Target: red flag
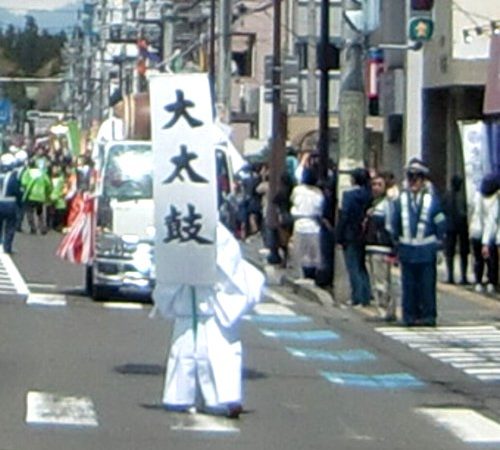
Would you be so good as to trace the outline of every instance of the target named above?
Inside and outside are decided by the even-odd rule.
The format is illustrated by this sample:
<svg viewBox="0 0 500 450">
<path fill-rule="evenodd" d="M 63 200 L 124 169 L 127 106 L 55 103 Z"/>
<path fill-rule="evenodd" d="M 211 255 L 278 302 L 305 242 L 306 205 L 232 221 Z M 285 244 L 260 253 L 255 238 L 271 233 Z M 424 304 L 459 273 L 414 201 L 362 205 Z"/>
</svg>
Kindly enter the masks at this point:
<svg viewBox="0 0 500 450">
<path fill-rule="evenodd" d="M 62 240 L 56 252 L 57 256 L 64 260 L 78 264 L 85 264 L 91 262 L 94 256 L 95 204 L 95 198 L 86 192 L 83 196 L 82 206 L 75 219 L 69 231 Z"/>
</svg>

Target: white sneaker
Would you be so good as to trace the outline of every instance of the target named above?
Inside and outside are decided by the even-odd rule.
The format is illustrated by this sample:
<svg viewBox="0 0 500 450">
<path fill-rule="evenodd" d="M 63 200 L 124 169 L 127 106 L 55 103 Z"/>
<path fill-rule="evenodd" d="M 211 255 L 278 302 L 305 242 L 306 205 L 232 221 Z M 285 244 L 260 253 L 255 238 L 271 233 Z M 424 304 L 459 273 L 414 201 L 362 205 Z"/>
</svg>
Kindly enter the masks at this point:
<svg viewBox="0 0 500 450">
<path fill-rule="evenodd" d="M 483 291 L 483 287 L 482 284 L 478 283 L 477 283 L 474 288 L 475 292 L 480 293 L 484 292 Z"/>
<path fill-rule="evenodd" d="M 486 291 L 491 294 L 495 292 L 495 288 L 493 284 L 489 283 L 488 285 L 487 283 Z"/>
</svg>

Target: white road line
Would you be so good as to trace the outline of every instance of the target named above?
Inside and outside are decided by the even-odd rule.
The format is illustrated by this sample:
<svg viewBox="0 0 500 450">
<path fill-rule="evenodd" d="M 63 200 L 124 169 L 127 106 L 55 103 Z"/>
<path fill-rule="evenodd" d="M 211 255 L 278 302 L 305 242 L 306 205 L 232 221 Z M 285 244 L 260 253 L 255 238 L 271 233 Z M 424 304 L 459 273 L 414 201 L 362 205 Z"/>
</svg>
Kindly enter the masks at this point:
<svg viewBox="0 0 500 450">
<path fill-rule="evenodd" d="M 31 282 L 27 284 L 30 289 L 37 290 L 53 290 L 57 289 L 57 285 L 56 284 L 48 283 L 31 283 Z"/>
<path fill-rule="evenodd" d="M 112 309 L 133 310 L 141 310 L 145 308 L 145 305 L 139 303 L 129 302 L 106 302 L 102 304 L 103 308 L 108 309 Z"/>
<path fill-rule="evenodd" d="M 293 301 L 292 301 L 288 299 L 283 295 L 277 292 L 273 289 L 266 287 L 264 290 L 264 296 L 270 297 L 271 299 L 280 304 L 285 305 L 293 305 Z"/>
<path fill-rule="evenodd" d="M 27 306 L 28 305 L 53 306 L 67 306 L 67 301 L 65 295 L 57 294 L 44 294 L 36 293 L 38 294 L 30 293 L 26 301 Z"/>
<path fill-rule="evenodd" d="M 26 423 L 31 424 L 59 425 L 89 427 L 94 427 L 98 426 L 97 417 L 91 399 L 86 397 L 74 397 L 35 391 L 31 391 L 27 393 L 26 402 Z"/>
<path fill-rule="evenodd" d="M 476 377 L 483 381 L 495 381 L 500 380 L 500 375 L 479 375 Z"/>
<path fill-rule="evenodd" d="M 455 326 L 453 327 L 437 327 L 432 330 L 381 327 L 376 330 L 381 333 L 429 356 L 462 371 L 466 374 L 482 381 L 492 381 L 497 379 L 500 372 L 500 332 L 495 326 Z"/>
<path fill-rule="evenodd" d="M 500 443 L 500 425 L 494 421 L 470 409 L 458 408 L 454 409 L 434 408 L 419 408 L 416 411 L 429 417 L 442 426 L 451 432 L 461 440 L 468 443 Z"/>
<path fill-rule="evenodd" d="M 464 369 L 465 372 L 472 375 L 492 375 L 499 374 L 500 376 L 500 366 L 497 366 L 497 368 L 470 368 Z"/>
<path fill-rule="evenodd" d="M 11 281 L 15 288 L 18 294 L 22 296 L 26 296 L 29 294 L 29 290 L 20 273 L 15 265 L 9 255 L 5 254 L 0 254 L 0 266 L 4 267 L 9 276 Z"/>
<path fill-rule="evenodd" d="M 176 416 L 176 423 L 171 426 L 171 430 L 182 431 L 213 433 L 239 433 L 240 431 L 236 424 L 237 421 L 221 417 L 199 414 L 180 414 Z"/>
<path fill-rule="evenodd" d="M 294 311 L 287 307 L 280 304 L 272 303 L 260 303 L 255 306 L 254 311 L 256 314 L 267 315 L 281 315 L 292 316 L 297 314 Z"/>
</svg>

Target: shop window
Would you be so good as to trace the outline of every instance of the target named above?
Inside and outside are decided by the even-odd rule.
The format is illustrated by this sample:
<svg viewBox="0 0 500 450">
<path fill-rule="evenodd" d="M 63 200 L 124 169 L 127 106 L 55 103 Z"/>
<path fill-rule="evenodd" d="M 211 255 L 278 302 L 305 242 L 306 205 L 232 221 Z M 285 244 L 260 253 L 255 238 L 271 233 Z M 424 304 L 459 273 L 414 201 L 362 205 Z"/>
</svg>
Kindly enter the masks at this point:
<svg viewBox="0 0 500 450">
<path fill-rule="evenodd" d="M 253 70 L 255 38 L 255 34 L 251 33 L 235 33 L 232 37 L 232 68 L 233 76 L 250 77 L 253 75 Z"/>
<path fill-rule="evenodd" d="M 325 57 L 326 67 L 330 70 L 340 70 L 340 50 L 334 43 L 330 42 L 327 48 L 325 55 L 321 55 L 320 52 L 321 47 L 319 43 L 316 44 L 316 60 L 312 62 L 318 67 L 317 61 L 318 62 L 320 57 Z M 299 70 L 306 70 L 309 68 L 308 51 L 308 41 L 304 38 L 296 42 L 295 47 L 295 51 L 298 58 L 299 64 Z"/>
</svg>

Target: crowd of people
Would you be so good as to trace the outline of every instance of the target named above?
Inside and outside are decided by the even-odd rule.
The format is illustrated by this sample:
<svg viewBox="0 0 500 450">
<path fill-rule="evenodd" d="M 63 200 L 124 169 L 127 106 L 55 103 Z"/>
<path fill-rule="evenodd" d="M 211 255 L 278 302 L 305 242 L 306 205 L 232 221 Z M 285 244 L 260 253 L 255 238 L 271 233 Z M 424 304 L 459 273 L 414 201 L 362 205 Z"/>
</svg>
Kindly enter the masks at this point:
<svg viewBox="0 0 500 450">
<path fill-rule="evenodd" d="M 312 279 L 320 286 L 331 286 L 334 251 L 336 244 L 342 250 L 351 291 L 350 302 L 357 309 L 374 303 L 384 320 L 396 321 L 397 300 L 393 292 L 393 267 L 399 266 L 401 274 L 401 290 L 402 322 L 409 326 L 421 325 L 434 326 L 437 318 L 436 299 L 437 263 L 442 252 L 446 264 L 446 282 L 454 284 L 456 279 L 462 286 L 473 282 L 475 292 L 496 293 L 498 286 L 500 231 L 500 181 L 496 174 L 485 175 L 471 208 L 467 206 L 463 178 L 454 174 L 447 192 L 439 193 L 432 182 L 428 166 L 418 158 L 413 158 L 405 168 L 403 181 L 399 186 L 393 173 L 358 168 L 350 172 L 352 187 L 342 193 L 338 204 L 334 205 L 336 182 L 333 167 L 328 172 L 327 181 L 319 182 L 317 159 L 313 153 L 307 153 L 297 159 L 290 151 L 286 161 L 286 170 L 281 179 L 281 186 L 274 198 L 268 199 L 269 184 L 267 163 L 251 164 L 237 176 L 235 193 L 231 199 L 234 219 L 231 225 L 236 236 L 244 240 L 260 232 L 268 254 L 268 262 L 287 264 L 288 251 L 293 250 L 293 263 L 301 268 L 301 277 Z M 273 201 L 278 211 L 278 225 L 277 239 L 273 239 L 265 221 L 267 201 Z M 469 256 L 470 251 L 472 255 L 474 281 L 468 278 Z M 455 257 L 458 252 L 460 263 L 458 279 L 455 272 Z M 333 215 L 338 206 L 338 219 L 334 221 Z"/>
<path fill-rule="evenodd" d="M 62 147 L 52 146 L 48 140 L 35 142 L 31 147 L 21 147 L 12 146 L 0 156 L 0 240 L 5 254 L 13 253 L 13 243 L 16 232 L 26 232 L 44 235 L 50 230 L 65 233 L 72 224 L 81 206 L 83 192 L 91 189 L 95 178 L 92 158 L 85 154 L 74 156 Z"/>
</svg>

